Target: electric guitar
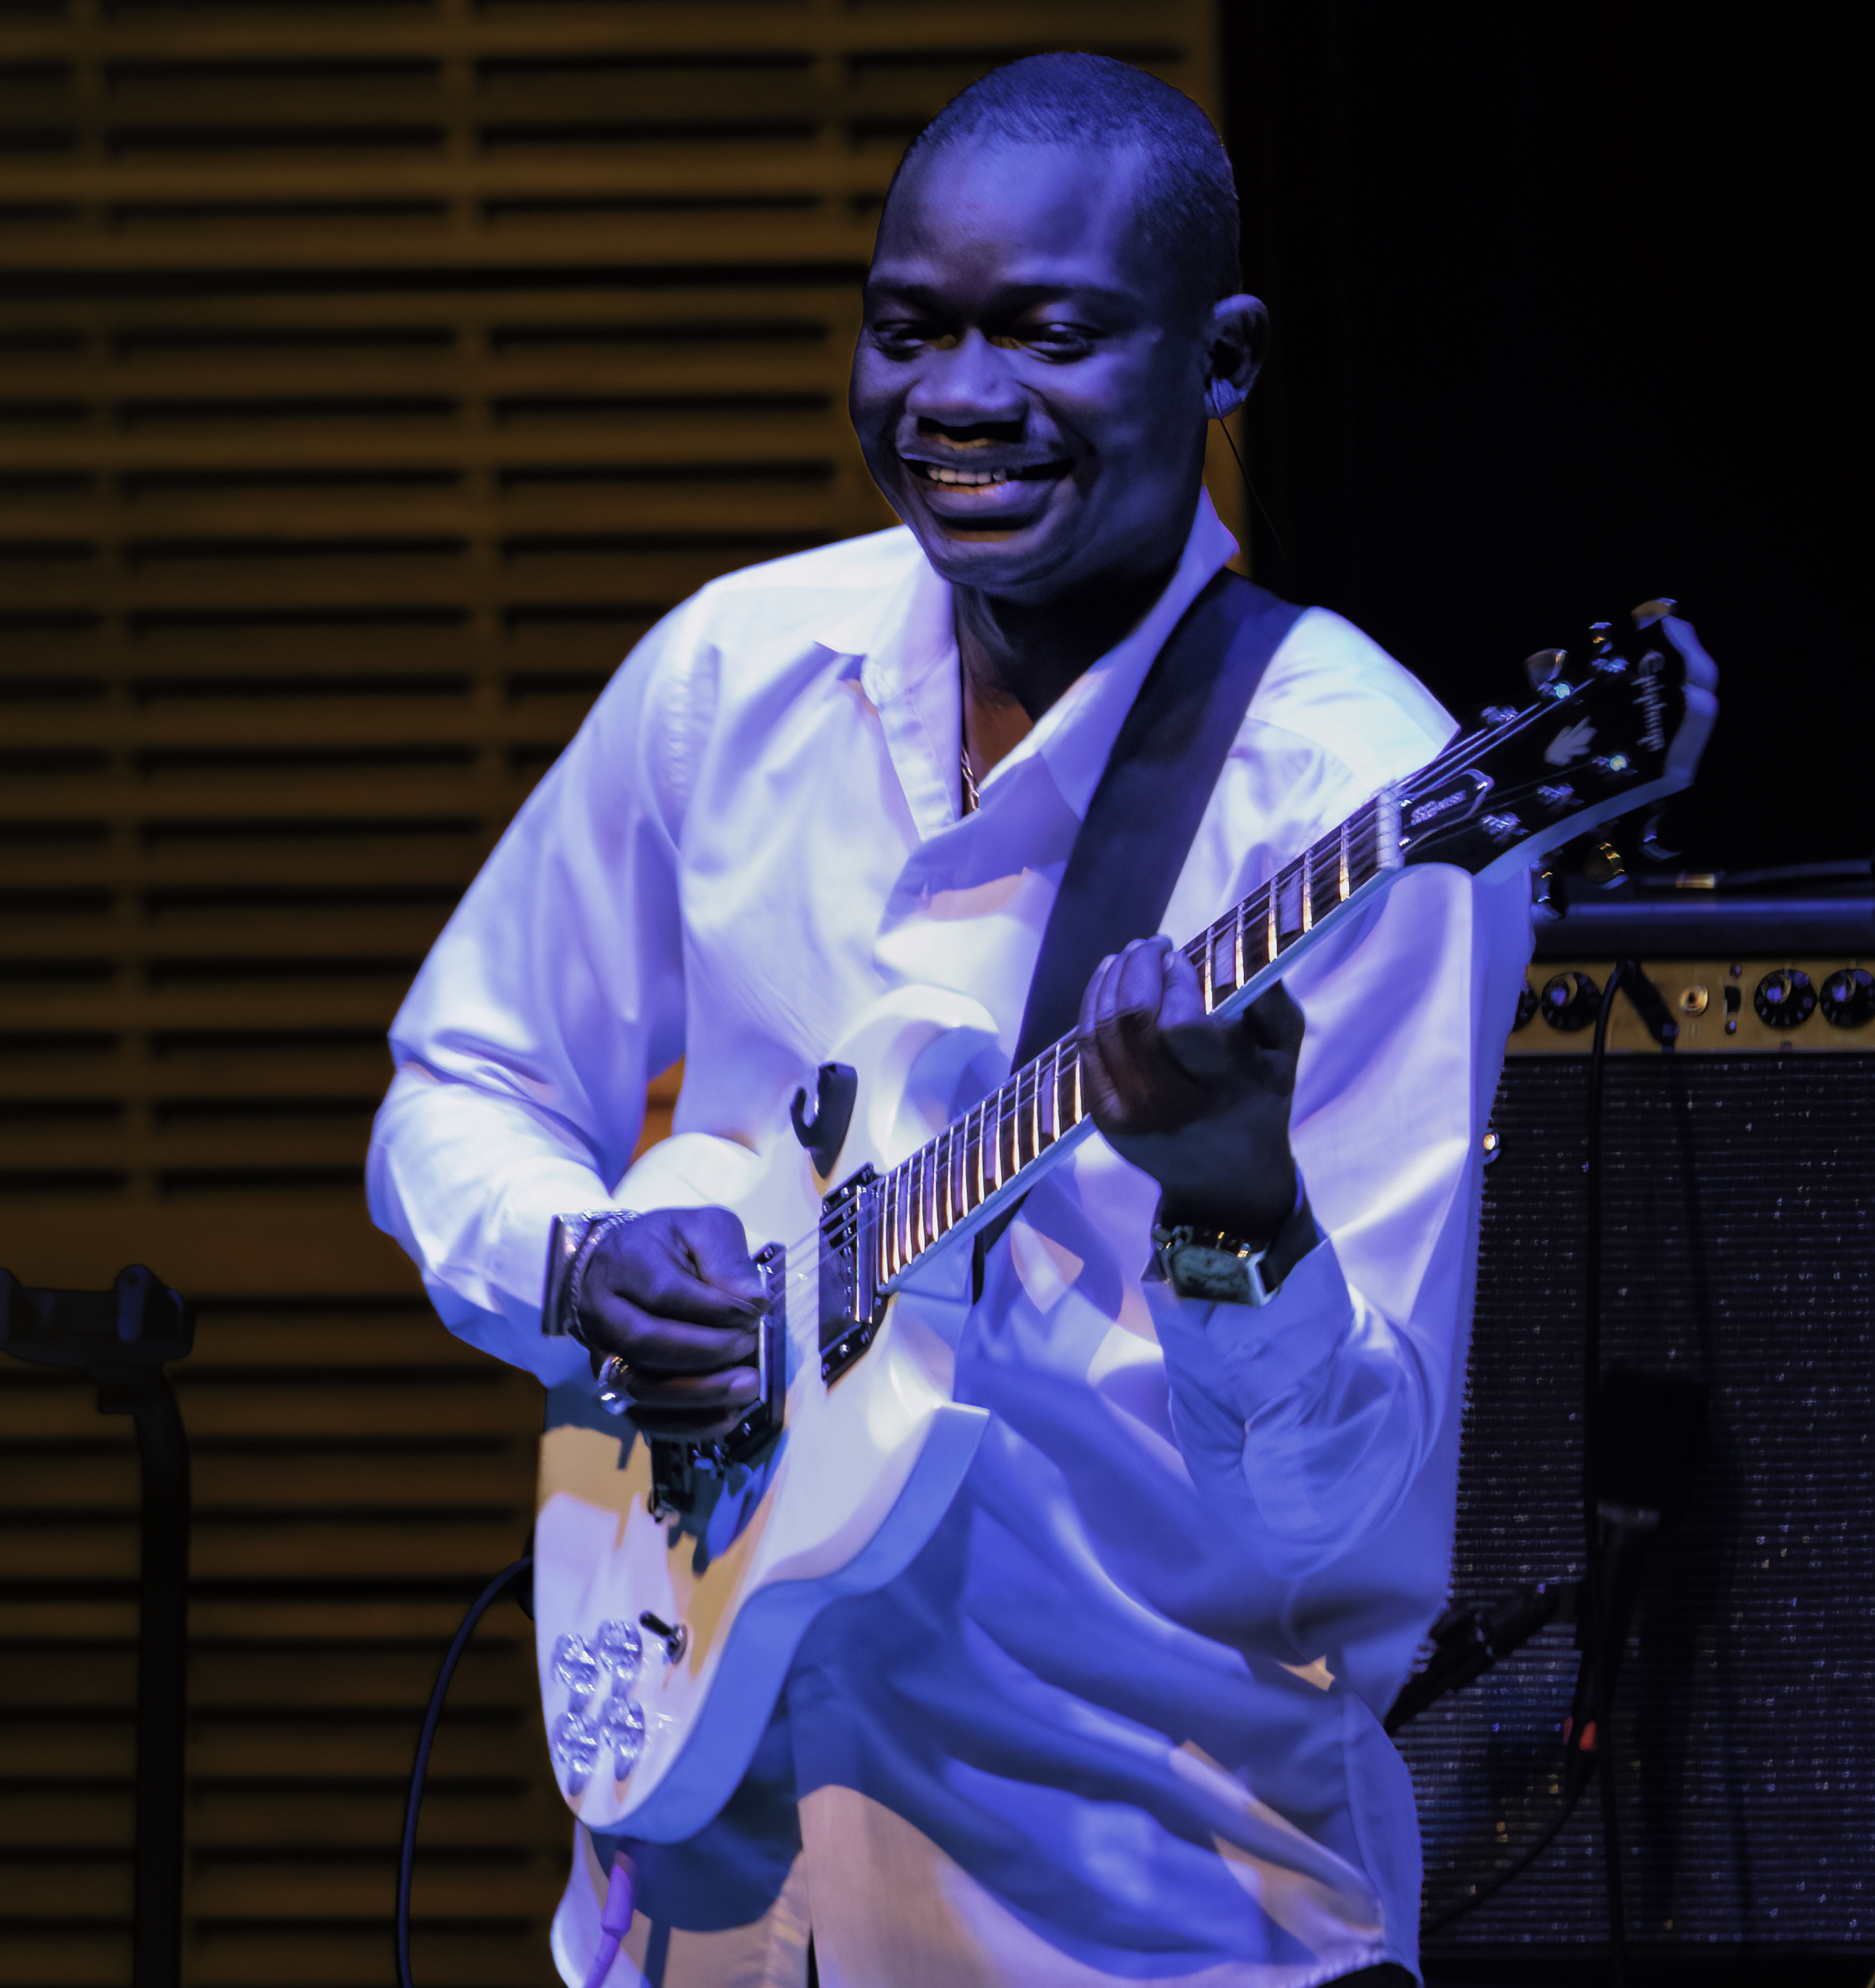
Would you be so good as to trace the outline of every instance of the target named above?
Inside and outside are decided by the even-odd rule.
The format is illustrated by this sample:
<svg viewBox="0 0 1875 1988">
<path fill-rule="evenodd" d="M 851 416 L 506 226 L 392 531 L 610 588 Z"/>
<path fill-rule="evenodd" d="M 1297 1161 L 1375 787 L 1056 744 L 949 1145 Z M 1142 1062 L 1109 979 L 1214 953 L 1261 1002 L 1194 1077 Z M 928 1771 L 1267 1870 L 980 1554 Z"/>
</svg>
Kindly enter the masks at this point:
<svg viewBox="0 0 1875 1988">
<path fill-rule="evenodd" d="M 563 1795 L 590 1827 L 664 1841 L 684 1838 L 710 1821 L 743 1777 L 807 1625 L 833 1599 L 880 1587 L 906 1567 L 935 1529 L 968 1469 L 987 1417 L 950 1398 L 951 1352 L 968 1307 L 971 1240 L 1086 1137 L 1091 1126 L 1074 1036 L 1056 1042 L 951 1124 L 931 1123 L 933 1063 L 957 1071 L 996 1035 L 993 1019 L 965 996 L 916 986 L 889 992 L 861 1019 L 822 1070 L 819 1120 L 777 1124 L 759 1151 L 705 1134 L 681 1134 L 649 1150 L 624 1178 L 617 1199 L 630 1208 L 721 1204 L 737 1212 L 750 1236 L 776 1237 L 757 1256 L 772 1301 L 762 1329 L 756 1405 L 725 1442 L 647 1441 L 598 1404 L 543 1438 L 535 1541 L 536 1650 L 549 1743 Z M 1580 654 L 1548 651 L 1529 664 L 1538 698 L 1524 708 L 1494 707 L 1420 771 L 1380 793 L 1185 945 L 1211 1013 L 1228 1017 L 1254 1000 L 1334 926 L 1421 863 L 1451 864 L 1488 878 L 1516 871 L 1599 823 L 1634 811 L 1689 784 L 1716 713 L 1716 670 L 1667 603 L 1650 603 L 1626 629 L 1598 624 Z"/>
</svg>

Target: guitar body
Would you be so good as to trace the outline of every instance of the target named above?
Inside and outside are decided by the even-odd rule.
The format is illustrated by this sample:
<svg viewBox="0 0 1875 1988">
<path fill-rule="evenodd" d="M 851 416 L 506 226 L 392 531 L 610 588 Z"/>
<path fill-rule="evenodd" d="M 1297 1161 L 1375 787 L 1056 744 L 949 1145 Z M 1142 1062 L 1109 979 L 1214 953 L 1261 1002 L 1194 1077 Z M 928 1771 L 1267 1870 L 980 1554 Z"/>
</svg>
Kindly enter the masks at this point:
<svg viewBox="0 0 1875 1988">
<path fill-rule="evenodd" d="M 893 1579 L 931 1537 L 970 1466 L 986 1417 L 950 1398 L 954 1352 L 969 1307 L 970 1242 L 1092 1129 L 1073 1036 L 1005 1076 L 992 1017 L 967 996 L 916 986 L 882 996 L 833 1052 L 856 1086 L 856 1111 L 822 1175 L 788 1120 L 765 1128 L 755 1145 L 684 1133 L 652 1149 L 626 1176 L 618 1198 L 628 1208 L 720 1204 L 738 1213 L 770 1284 L 758 1407 L 723 1445 L 650 1442 L 598 1410 L 544 1438 L 534 1547 L 537 1651 L 549 1735 L 565 1797 L 590 1827 L 669 1841 L 707 1824 L 745 1773 L 804 1631 L 828 1602 Z M 1452 864 L 1486 878 L 1508 874 L 1599 824 L 1654 804 L 1689 783 L 1716 712 L 1715 671 L 1687 626 L 1651 602 L 1623 630 L 1598 624 L 1576 661 L 1555 650 L 1530 660 L 1535 705 L 1495 710 L 1418 773 L 1375 797 L 1184 945 L 1211 1015 L 1226 1018 L 1254 1000 L 1338 921 L 1421 861 Z"/>
<path fill-rule="evenodd" d="M 779 1435 L 762 1456 L 698 1484 L 696 1510 L 654 1516 L 651 1448 L 621 1418 L 608 1431 L 569 1425 L 549 1430 L 542 1442 L 534 1547 L 537 1655 L 546 1723 L 603 1704 L 610 1682 L 576 1693 L 555 1672 L 562 1637 L 593 1638 L 607 1621 L 638 1626 L 647 1613 L 684 1635 L 681 1654 L 640 1627 L 643 1659 L 629 1691 L 645 1716 L 643 1750 L 628 1777 L 618 1777 L 607 1748 L 584 1777 L 556 1758 L 562 1792 L 588 1826 L 664 1841 L 685 1838 L 708 1822 L 745 1772 L 803 1631 L 828 1601 L 883 1584 L 912 1560 L 948 1508 L 973 1456 L 986 1418 L 950 1399 L 952 1354 L 968 1304 L 968 1252 L 955 1250 L 890 1301 L 864 1355 L 829 1384 L 822 1378 L 821 1322 L 813 1241 L 827 1187 L 783 1117 L 758 1151 L 707 1134 L 680 1134 L 649 1151 L 624 1178 L 617 1199 L 638 1209 L 719 1204 L 741 1216 L 752 1249 L 770 1240 L 809 1239 L 788 1256 L 775 1310 L 785 1408 Z M 929 988 L 888 994 L 850 1033 L 836 1053 L 860 1074 L 859 1104 L 839 1158 L 843 1174 L 870 1163 L 883 1171 L 944 1126 L 969 1062 L 995 1046 L 994 1023 L 976 1003 Z"/>
</svg>

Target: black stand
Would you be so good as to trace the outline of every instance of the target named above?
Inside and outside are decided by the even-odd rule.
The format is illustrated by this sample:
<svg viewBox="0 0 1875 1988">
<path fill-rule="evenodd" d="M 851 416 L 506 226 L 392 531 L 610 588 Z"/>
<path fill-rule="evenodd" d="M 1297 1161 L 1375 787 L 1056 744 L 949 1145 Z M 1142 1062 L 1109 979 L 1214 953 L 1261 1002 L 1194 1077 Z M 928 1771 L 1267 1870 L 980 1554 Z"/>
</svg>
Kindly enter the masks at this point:
<svg viewBox="0 0 1875 1988">
<path fill-rule="evenodd" d="M 133 1988 L 179 1988 L 181 1945 L 188 1557 L 191 1492 L 187 1439 L 164 1367 L 192 1351 L 194 1318 L 187 1303 L 141 1266 L 123 1270 L 110 1291 L 29 1290 L 0 1270 L 0 1349 L 29 1363 L 83 1370 L 97 1388 L 100 1412 L 133 1417 L 141 1464 L 140 1568 L 136 1764 Z"/>
<path fill-rule="evenodd" d="M 1574 1620 L 1578 1589 L 1576 1583 L 1553 1581 L 1527 1585 L 1481 1608 L 1449 1608 L 1434 1625 L 1431 1634 L 1434 1648 L 1426 1667 L 1408 1679 L 1383 1720 L 1383 1729 L 1390 1737 L 1437 1700 L 1474 1681 L 1552 1621 Z"/>
</svg>

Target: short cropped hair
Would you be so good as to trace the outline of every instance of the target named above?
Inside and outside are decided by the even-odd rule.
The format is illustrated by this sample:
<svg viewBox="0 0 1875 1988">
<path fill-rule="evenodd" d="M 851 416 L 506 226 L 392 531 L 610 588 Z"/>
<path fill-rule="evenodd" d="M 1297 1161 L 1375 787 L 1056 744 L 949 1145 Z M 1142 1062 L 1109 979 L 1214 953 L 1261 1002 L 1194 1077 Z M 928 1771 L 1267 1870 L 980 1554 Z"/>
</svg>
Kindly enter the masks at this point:
<svg viewBox="0 0 1875 1988">
<path fill-rule="evenodd" d="M 1127 63 L 1089 52 L 1063 52 L 1029 56 L 993 70 L 954 97 L 914 140 L 901 161 L 886 201 L 916 159 L 968 140 L 985 137 L 1101 149 L 1135 146 L 1147 161 L 1140 215 L 1152 245 L 1182 276 L 1186 303 L 1198 309 L 1236 292 L 1241 285 L 1239 205 L 1233 169 L 1221 140 L 1205 113 L 1184 93 Z"/>
</svg>

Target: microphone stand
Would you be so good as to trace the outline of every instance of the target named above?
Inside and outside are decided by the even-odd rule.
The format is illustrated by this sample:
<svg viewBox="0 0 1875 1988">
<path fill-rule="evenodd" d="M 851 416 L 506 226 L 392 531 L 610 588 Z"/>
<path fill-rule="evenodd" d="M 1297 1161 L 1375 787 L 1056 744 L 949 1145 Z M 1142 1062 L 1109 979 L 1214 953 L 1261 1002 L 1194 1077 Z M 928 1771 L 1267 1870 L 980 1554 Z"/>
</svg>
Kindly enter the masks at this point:
<svg viewBox="0 0 1875 1988">
<path fill-rule="evenodd" d="M 141 1466 L 140 1562 L 137 1679 L 133 1959 L 133 1988 L 179 1988 L 181 1952 L 188 1537 L 191 1506 L 188 1440 L 164 1366 L 192 1351 L 194 1319 L 188 1303 L 140 1265 L 121 1271 L 110 1291 L 29 1290 L 0 1269 L 0 1350 L 32 1364 L 83 1370 L 96 1388 L 99 1412 L 133 1418 Z"/>
</svg>

